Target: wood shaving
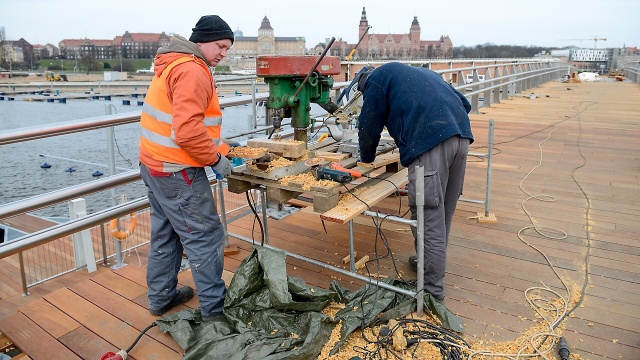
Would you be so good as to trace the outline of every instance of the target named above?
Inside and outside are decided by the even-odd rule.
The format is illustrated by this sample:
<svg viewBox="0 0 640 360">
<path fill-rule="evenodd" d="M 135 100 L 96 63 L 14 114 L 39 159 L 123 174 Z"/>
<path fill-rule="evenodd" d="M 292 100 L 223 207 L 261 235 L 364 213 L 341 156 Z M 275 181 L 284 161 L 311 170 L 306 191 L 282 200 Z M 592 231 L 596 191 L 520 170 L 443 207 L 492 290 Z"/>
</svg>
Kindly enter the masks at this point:
<svg viewBox="0 0 640 360">
<path fill-rule="evenodd" d="M 257 148 L 249 147 L 234 147 L 229 155 L 233 157 L 246 158 L 254 158 L 262 156 L 268 154 L 268 149 L 263 147 L 255 147 Z"/>
<path fill-rule="evenodd" d="M 274 168 L 290 166 L 290 165 L 294 164 L 294 162 L 290 160 L 283 157 L 280 157 L 280 158 L 273 160 L 270 163 L 270 167 L 274 167 Z"/>
<path fill-rule="evenodd" d="M 329 357 L 329 353 L 340 339 L 340 335 L 342 327 L 342 321 L 340 321 L 333 329 L 330 335 L 329 339 L 322 349 L 320 354 L 317 359 L 328 359 Z"/>
<path fill-rule="evenodd" d="M 367 187 L 361 187 L 356 189 L 352 189 L 350 193 L 345 193 L 341 195 L 337 205 L 331 210 L 336 211 L 340 213 L 347 214 L 351 214 L 353 211 L 353 207 L 352 205 L 354 201 L 358 201 L 360 203 L 354 196 L 354 195 L 366 202 L 367 201 L 363 199 L 359 196 Z"/>
<path fill-rule="evenodd" d="M 341 310 L 345 307 L 345 304 L 341 303 L 331 302 L 322 310 L 322 313 L 332 318 L 334 318 L 336 313 Z"/>
<path fill-rule="evenodd" d="M 283 177 L 279 182 L 283 185 L 287 186 L 291 183 L 302 183 L 302 190 L 310 190 L 312 186 L 322 187 L 327 188 L 335 186 L 335 182 L 328 180 L 317 180 L 314 175 L 310 172 L 306 172 L 296 175 L 291 175 Z"/>
<path fill-rule="evenodd" d="M 277 157 L 279 158 L 273 160 L 268 163 L 270 165 L 264 170 L 259 169 L 254 163 L 249 163 L 248 166 L 250 170 L 257 171 L 267 173 L 268 173 L 274 169 L 277 168 L 289 166 L 294 164 L 294 161 L 288 159 L 283 157 Z"/>
</svg>

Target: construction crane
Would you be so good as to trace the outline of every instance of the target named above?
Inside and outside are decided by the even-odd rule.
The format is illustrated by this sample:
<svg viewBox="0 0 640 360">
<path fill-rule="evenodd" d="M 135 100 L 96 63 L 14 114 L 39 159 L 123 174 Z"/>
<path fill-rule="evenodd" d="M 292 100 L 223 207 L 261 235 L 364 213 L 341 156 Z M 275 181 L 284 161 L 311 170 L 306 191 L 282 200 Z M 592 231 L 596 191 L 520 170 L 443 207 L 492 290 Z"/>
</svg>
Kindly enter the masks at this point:
<svg viewBox="0 0 640 360">
<path fill-rule="evenodd" d="M 596 35 L 594 38 L 578 39 L 560 39 L 556 41 L 578 41 L 589 40 L 594 41 L 594 49 L 598 48 L 597 47 L 597 42 L 600 41 L 605 41 L 608 39 L 606 38 L 600 38 Z"/>
<path fill-rule="evenodd" d="M 370 26 L 369 25 L 363 34 L 360 38 L 358 42 L 348 55 L 345 57 L 345 61 L 350 61 L 353 57 L 355 53 L 358 46 L 364 38 L 368 32 L 368 30 L 372 27 Z"/>
</svg>

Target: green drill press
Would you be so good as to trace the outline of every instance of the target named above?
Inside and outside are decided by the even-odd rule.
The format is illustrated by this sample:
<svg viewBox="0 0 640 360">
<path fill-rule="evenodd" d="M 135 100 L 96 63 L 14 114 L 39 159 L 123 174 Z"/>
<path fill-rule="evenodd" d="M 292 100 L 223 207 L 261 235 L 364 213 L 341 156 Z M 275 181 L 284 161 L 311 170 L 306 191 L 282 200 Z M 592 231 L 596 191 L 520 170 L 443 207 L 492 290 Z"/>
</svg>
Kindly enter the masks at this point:
<svg viewBox="0 0 640 360">
<path fill-rule="evenodd" d="M 272 55 L 258 56 L 256 70 L 257 76 L 264 78 L 269 85 L 269 97 L 265 106 L 271 110 L 274 129 L 269 137 L 280 130 L 282 118 L 291 118 L 291 124 L 294 129 L 294 139 L 300 141 L 307 142 L 307 132 L 310 125 L 310 103 L 325 104 L 330 102 L 330 92 L 334 82 L 331 75 L 338 75 L 340 71 L 340 61 L 339 57 L 329 56 L 324 57 L 324 52 L 320 57 L 304 55 L 294 56 Z"/>
</svg>

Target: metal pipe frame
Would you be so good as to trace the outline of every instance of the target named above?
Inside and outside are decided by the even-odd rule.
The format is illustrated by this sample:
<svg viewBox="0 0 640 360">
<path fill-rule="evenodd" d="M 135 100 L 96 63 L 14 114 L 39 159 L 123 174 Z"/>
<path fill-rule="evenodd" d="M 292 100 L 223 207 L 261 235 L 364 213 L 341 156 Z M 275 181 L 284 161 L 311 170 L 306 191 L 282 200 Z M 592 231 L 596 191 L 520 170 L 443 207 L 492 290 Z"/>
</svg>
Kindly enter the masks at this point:
<svg viewBox="0 0 640 360">
<path fill-rule="evenodd" d="M 413 297 L 416 296 L 416 292 L 403 289 L 370 278 L 356 273 L 353 273 L 344 269 L 340 268 L 309 258 L 266 244 L 262 245 L 258 245 L 265 248 L 280 251 L 291 257 L 320 267 L 326 269 L 331 270 L 336 272 L 356 279 L 377 286 L 406 295 Z M 255 245 L 255 241 L 238 234 L 232 233 L 228 235 L 238 239 Z"/>
<path fill-rule="evenodd" d="M 489 119 L 488 138 L 488 153 L 469 153 L 467 154 L 479 157 L 487 158 L 487 174 L 486 178 L 487 182 L 486 185 L 485 200 L 476 200 L 464 198 L 459 198 L 459 201 L 481 204 L 484 205 L 485 211 L 485 216 L 489 216 L 490 210 L 490 195 L 491 187 L 492 171 L 493 153 L 494 129 L 494 119 Z"/>
</svg>

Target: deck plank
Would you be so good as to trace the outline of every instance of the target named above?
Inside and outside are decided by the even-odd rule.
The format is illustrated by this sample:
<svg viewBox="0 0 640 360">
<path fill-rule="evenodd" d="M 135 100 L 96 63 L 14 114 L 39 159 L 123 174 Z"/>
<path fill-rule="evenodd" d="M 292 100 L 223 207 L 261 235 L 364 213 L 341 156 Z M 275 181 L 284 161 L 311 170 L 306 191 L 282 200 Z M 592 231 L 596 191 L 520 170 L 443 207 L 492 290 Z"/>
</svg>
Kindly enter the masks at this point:
<svg viewBox="0 0 640 360">
<path fill-rule="evenodd" d="M 77 295 L 68 289 L 61 289 L 45 296 L 45 299 L 80 323 L 90 331 L 103 338 L 109 339 L 109 342 L 118 349 L 127 349 L 140 332 L 118 318 L 95 306 L 90 302 Z M 129 355 L 135 359 L 147 359 L 151 358 L 172 359 L 181 359 L 179 354 L 145 334 L 140 340 L 136 346 Z"/>
<path fill-rule="evenodd" d="M 0 320 L 0 327 L 3 333 L 16 344 L 21 351 L 28 354 L 33 360 L 50 359 L 52 353 L 60 357 L 66 359 L 81 359 L 65 346 L 57 341 L 57 339 L 45 331 L 40 326 L 19 311 Z"/>
</svg>

